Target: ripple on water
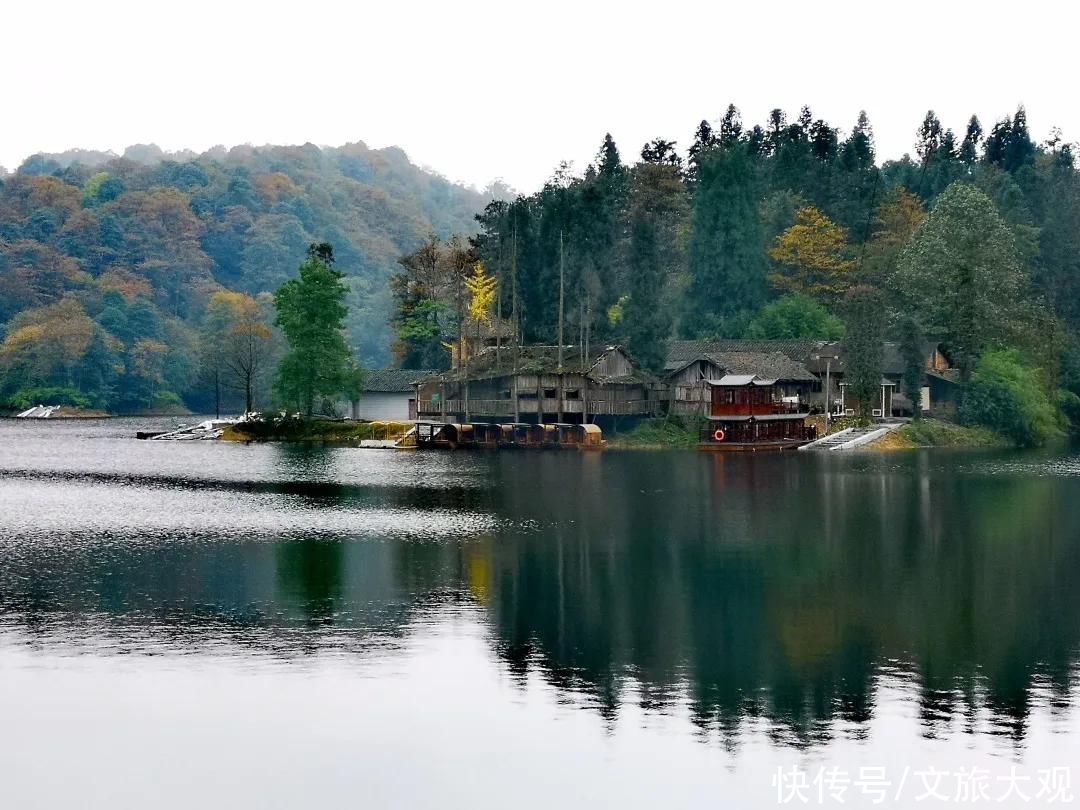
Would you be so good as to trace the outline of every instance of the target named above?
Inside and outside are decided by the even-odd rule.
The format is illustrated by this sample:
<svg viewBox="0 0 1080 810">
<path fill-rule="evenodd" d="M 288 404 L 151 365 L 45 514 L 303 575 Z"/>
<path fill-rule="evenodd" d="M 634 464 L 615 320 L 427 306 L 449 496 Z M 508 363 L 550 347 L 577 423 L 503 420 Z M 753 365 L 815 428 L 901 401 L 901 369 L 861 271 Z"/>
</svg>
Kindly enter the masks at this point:
<svg viewBox="0 0 1080 810">
<path fill-rule="evenodd" d="M 402 539 L 441 539 L 472 536 L 497 529 L 496 517 L 479 508 L 463 509 L 453 503 L 394 504 L 373 505 L 362 499 L 325 499 L 299 494 L 237 491 L 233 489 L 190 489 L 138 486 L 114 486 L 92 482 L 65 481 L 61 483 L 15 477 L 0 482 L 0 545 L 84 542 L 99 541 L 103 538 L 151 539 L 296 538 L 375 537 Z"/>
</svg>

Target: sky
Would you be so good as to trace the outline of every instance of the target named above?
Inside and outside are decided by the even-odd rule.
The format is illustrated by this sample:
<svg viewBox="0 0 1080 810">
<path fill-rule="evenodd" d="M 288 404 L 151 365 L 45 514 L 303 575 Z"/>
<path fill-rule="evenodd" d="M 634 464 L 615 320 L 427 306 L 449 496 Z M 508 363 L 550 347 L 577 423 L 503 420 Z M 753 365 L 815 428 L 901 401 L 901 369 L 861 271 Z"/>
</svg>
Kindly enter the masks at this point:
<svg viewBox="0 0 1080 810">
<path fill-rule="evenodd" d="M 118 0 L 11 0 L 0 7 L 0 165 L 12 170 L 30 154 L 78 147 L 121 152 L 128 144 L 154 142 L 167 150 L 270 143 L 337 145 L 360 140 L 373 147 L 400 145 L 415 162 L 480 189 L 497 177 L 524 193 L 537 189 L 564 159 L 583 172 L 608 131 L 626 158 L 636 158 L 643 143 L 657 136 L 675 140 L 684 151 L 699 120 L 715 121 L 734 102 L 748 124 L 763 123 L 770 108 L 781 107 L 794 119 L 802 105 L 848 132 L 863 108 L 873 125 L 880 161 L 912 151 L 915 130 L 928 109 L 934 109 L 945 125 L 961 132 L 973 112 L 988 126 L 1023 103 L 1036 141 L 1060 126 L 1067 141 L 1080 140 L 1080 105 L 1075 103 L 1077 9 L 1062 1 L 1027 5 L 953 0 L 934 4 L 872 0 L 658 2 L 377 0 L 122 2 Z"/>
</svg>

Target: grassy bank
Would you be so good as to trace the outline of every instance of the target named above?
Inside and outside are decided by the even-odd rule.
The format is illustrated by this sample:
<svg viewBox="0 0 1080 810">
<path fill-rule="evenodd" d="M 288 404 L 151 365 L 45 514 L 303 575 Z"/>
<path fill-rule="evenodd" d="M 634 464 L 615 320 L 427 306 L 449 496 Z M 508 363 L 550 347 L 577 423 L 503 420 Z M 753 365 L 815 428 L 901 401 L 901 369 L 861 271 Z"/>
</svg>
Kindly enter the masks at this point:
<svg viewBox="0 0 1080 810">
<path fill-rule="evenodd" d="M 231 425 L 224 432 L 222 440 L 243 442 L 258 441 L 299 442 L 348 445 L 373 440 L 396 440 L 413 427 L 412 423 L 383 421 L 361 422 L 329 420 L 309 420 L 287 417 L 279 419 L 263 419 Z"/>
<path fill-rule="evenodd" d="M 963 426 L 935 419 L 922 419 L 911 422 L 892 432 L 873 444 L 870 448 L 882 450 L 909 449 L 924 447 L 986 448 L 998 448 L 1010 446 L 1009 442 L 997 434 L 985 428 Z"/>
<path fill-rule="evenodd" d="M 702 420 L 689 418 L 672 417 L 646 420 L 627 433 L 607 437 L 607 447 L 614 449 L 664 449 L 693 448 L 699 443 Z"/>
</svg>

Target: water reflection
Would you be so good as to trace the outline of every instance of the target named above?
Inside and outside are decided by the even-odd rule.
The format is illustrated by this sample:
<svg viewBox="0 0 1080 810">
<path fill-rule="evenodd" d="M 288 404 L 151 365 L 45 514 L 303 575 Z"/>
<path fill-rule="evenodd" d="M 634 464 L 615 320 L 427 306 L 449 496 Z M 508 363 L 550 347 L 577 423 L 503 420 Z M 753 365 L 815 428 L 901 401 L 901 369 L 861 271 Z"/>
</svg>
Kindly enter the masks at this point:
<svg viewBox="0 0 1080 810">
<path fill-rule="evenodd" d="M 922 734 L 933 739 L 961 732 L 1024 741 L 1035 702 L 1060 715 L 1071 710 L 1080 633 L 1080 477 L 1054 473 L 1076 462 L 921 454 L 843 458 L 672 454 L 577 454 L 413 455 L 302 448 L 184 448 L 166 473 L 154 473 L 136 458 L 142 448 L 119 443 L 108 460 L 83 445 L 68 454 L 23 452 L 0 465 L 0 635 L 13 634 L 39 649 L 71 649 L 87 654 L 181 652 L 288 660 L 327 653 L 363 656 L 399 653 L 416 627 L 438 625 L 464 610 L 483 618 L 489 646 L 507 675 L 523 687 L 534 677 L 613 723 L 630 705 L 656 715 L 687 713 L 701 733 L 736 749 L 749 730 L 763 730 L 773 742 L 811 748 L 842 734 L 859 740 L 882 707 L 883 684 L 917 704 Z M 1015 472 L 1017 464 L 1051 473 Z"/>
<path fill-rule="evenodd" d="M 1080 560 L 1080 516 L 1071 499 L 1080 491 L 1072 480 L 959 473 L 952 462 L 925 455 L 896 458 L 866 457 L 852 460 L 713 457 L 695 463 L 682 457 L 610 458 L 568 487 L 563 464 L 525 467 L 510 462 L 502 469 L 504 508 L 514 514 L 561 515 L 543 536 L 490 545 L 488 609 L 508 665 L 519 673 L 537 665 L 560 687 L 588 690 L 613 714 L 631 680 L 652 707 L 662 710 L 688 692 L 696 724 L 734 732 L 743 718 L 767 718 L 778 737 L 802 745 L 828 738 L 835 720 L 861 725 L 871 718 L 879 674 L 886 670 L 909 681 L 917 695 L 926 735 L 944 733 L 960 719 L 969 731 L 979 710 L 990 712 L 990 732 L 1023 738 L 1036 682 L 1049 694 L 1055 711 L 1069 705 L 1080 630 L 1080 600 L 1075 589 Z"/>
</svg>

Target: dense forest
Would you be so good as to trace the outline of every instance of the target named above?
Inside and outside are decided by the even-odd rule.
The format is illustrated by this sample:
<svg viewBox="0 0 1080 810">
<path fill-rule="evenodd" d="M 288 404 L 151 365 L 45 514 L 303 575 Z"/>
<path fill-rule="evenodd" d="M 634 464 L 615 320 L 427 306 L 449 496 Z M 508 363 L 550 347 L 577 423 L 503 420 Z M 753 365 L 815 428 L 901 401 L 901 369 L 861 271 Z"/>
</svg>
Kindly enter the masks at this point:
<svg viewBox="0 0 1080 810">
<path fill-rule="evenodd" d="M 215 148 L 205 153 L 164 153 L 156 146 L 133 146 L 121 156 L 82 150 L 30 157 L 14 174 L 0 175 L 0 401 L 16 406 L 35 400 L 65 401 L 117 411 L 181 406 L 210 411 L 223 399 L 234 410 L 257 388 L 256 403 L 267 403 L 275 357 L 281 342 L 273 327 L 269 294 L 295 275 L 311 243 L 332 242 L 337 266 L 349 287 L 347 337 L 361 365 L 378 367 L 389 362 L 391 298 L 387 284 L 399 256 L 430 236 L 474 230 L 474 215 L 489 198 L 413 166 L 399 148 L 373 150 L 358 142 L 337 149 L 312 146 Z M 259 352 L 252 353 L 253 335 L 259 337 Z"/>
<path fill-rule="evenodd" d="M 593 163 L 578 175 L 564 164 L 538 192 L 514 199 L 466 190 L 413 166 L 399 149 L 284 147 L 215 149 L 203 154 L 164 154 L 154 146 L 130 147 L 123 156 L 82 151 L 34 156 L 0 182 L 0 401 L 15 406 L 36 399 L 57 399 L 119 411 L 187 405 L 196 409 L 271 401 L 271 373 L 285 349 L 272 314 L 271 293 L 295 275 L 311 243 L 329 243 L 348 289 L 346 337 L 359 365 L 416 368 L 445 368 L 461 321 L 470 316 L 470 275 L 494 278 L 491 313 L 514 326 L 525 342 L 552 343 L 559 331 L 561 301 L 564 341 L 584 346 L 618 341 L 654 370 L 662 365 L 665 341 L 671 337 L 843 338 L 862 353 L 851 372 L 875 384 L 874 347 L 889 338 L 911 349 L 930 339 L 942 343 L 975 403 L 1006 421 L 1015 418 L 1000 396 L 1025 399 L 1023 425 L 996 425 L 1026 442 L 1050 435 L 1064 414 L 1080 418 L 1080 183 L 1073 148 L 1056 131 L 1039 143 L 1029 131 L 1023 108 L 985 128 L 975 116 L 954 132 L 930 112 L 913 131 L 915 149 L 897 160 L 879 160 L 865 113 L 845 132 L 802 109 L 794 121 L 775 109 L 763 125 L 745 125 L 732 105 L 715 125 L 702 120 L 688 148 L 656 138 L 629 161 L 607 135 Z"/>
<path fill-rule="evenodd" d="M 941 341 L 973 397 L 981 380 L 983 404 L 993 409 L 1001 385 L 1023 395 L 1037 391 L 1025 428 L 1048 435 L 1061 409 L 1076 415 L 1080 388 L 1076 346 L 1080 323 L 1080 183 L 1071 146 L 1056 132 L 1039 144 L 1031 137 L 1023 108 L 985 128 L 975 116 L 955 132 L 930 112 L 914 130 L 915 154 L 879 162 L 870 123 L 863 113 L 846 133 L 803 108 L 794 121 L 775 109 L 763 125 L 746 126 L 733 105 L 715 126 L 703 120 L 685 154 L 663 138 L 646 144 L 633 164 L 625 160 L 609 134 L 593 162 L 579 175 L 564 166 L 535 194 L 487 204 L 464 260 L 461 242 L 431 241 L 404 259 L 394 281 L 397 358 L 406 366 L 428 365 L 446 356 L 439 346 L 452 338 L 469 260 L 479 260 L 500 281 L 496 312 L 514 323 L 526 342 L 553 342 L 558 330 L 561 286 L 564 332 L 573 343 L 622 342 L 644 365 L 658 369 L 669 337 L 840 338 L 867 349 L 862 375 L 873 388 L 881 377 L 872 355 L 884 338 L 917 348 L 925 340 Z"/>
</svg>

